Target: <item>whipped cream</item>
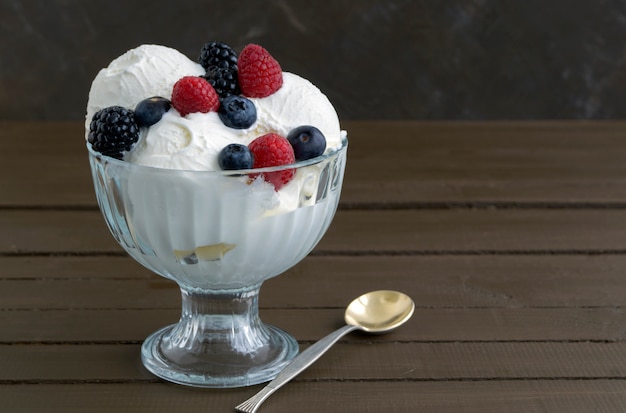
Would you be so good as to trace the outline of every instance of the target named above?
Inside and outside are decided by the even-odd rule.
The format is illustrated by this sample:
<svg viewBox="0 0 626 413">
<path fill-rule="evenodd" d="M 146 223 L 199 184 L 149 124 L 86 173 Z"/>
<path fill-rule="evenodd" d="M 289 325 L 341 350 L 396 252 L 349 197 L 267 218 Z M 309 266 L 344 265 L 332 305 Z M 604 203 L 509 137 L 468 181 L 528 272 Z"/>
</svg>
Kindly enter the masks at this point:
<svg viewBox="0 0 626 413">
<path fill-rule="evenodd" d="M 241 130 L 226 127 L 216 112 L 182 115 L 173 107 L 153 126 L 141 128 L 138 141 L 124 157 L 124 163 L 94 156 L 90 158 L 100 205 L 110 222 L 110 228 L 122 246 L 139 262 L 156 272 L 191 288 L 230 289 L 258 283 L 285 270 L 301 259 L 315 246 L 330 224 L 339 200 L 346 158 L 347 134 L 341 130 L 337 114 L 327 97 L 309 81 L 295 74 L 283 72 L 283 84 L 275 93 L 263 98 L 250 98 L 257 110 L 257 120 L 250 128 Z M 99 72 L 92 84 L 87 109 L 86 138 L 92 117 L 98 110 L 111 106 L 122 106 L 132 110 L 142 100 L 155 96 L 171 99 L 173 86 L 183 76 L 203 76 L 205 69 L 174 49 L 156 45 L 143 45 L 120 56 Z M 247 145 L 262 134 L 273 133 L 286 137 L 292 129 L 304 125 L 316 126 L 325 135 L 327 158 L 307 166 L 300 164 L 293 179 L 278 191 L 261 177 L 254 179 L 233 171 L 219 174 L 218 155 L 222 148 L 232 143 Z"/>
<path fill-rule="evenodd" d="M 327 145 L 326 152 L 338 149 L 341 145 L 341 130 L 337 113 L 327 97 L 314 85 L 309 81 L 293 73 L 283 72 L 283 85 L 278 91 L 268 97 L 257 99 L 252 99 L 257 109 L 257 125 L 252 127 L 258 133 L 264 131 L 277 133 L 282 136 L 287 136 L 292 129 L 302 125 L 311 125 L 317 127 L 325 136 Z"/>
<path fill-rule="evenodd" d="M 339 200 L 345 157 L 344 151 L 336 158 L 319 165 L 328 174 L 318 199 L 312 199 L 308 206 L 296 205 L 283 213 L 267 214 L 268 208 L 275 204 L 278 194 L 271 184 L 259 179 L 249 183 L 243 178 L 236 178 L 194 171 L 169 171 L 151 168 L 121 170 L 117 172 L 110 170 L 122 184 L 108 189 L 106 193 L 113 207 L 118 208 L 122 199 L 125 210 L 110 216 L 123 216 L 129 224 L 127 231 L 121 231 L 122 243 L 136 260 L 157 273 L 193 288 L 230 289 L 254 284 L 281 273 L 306 256 L 323 235 L 330 224 Z M 291 194 L 297 194 L 297 188 L 292 186 Z M 113 180 L 101 179 L 96 182 L 112 182 Z"/>
<path fill-rule="evenodd" d="M 283 86 L 266 98 L 250 98 L 257 110 L 257 121 L 249 129 L 233 129 L 224 125 L 216 112 L 193 113 L 183 116 L 173 107 L 155 124 L 147 128 L 141 128 L 138 141 L 132 149 L 124 155 L 124 160 L 139 165 L 185 171 L 219 171 L 218 155 L 222 148 L 232 143 L 247 145 L 256 138 L 267 133 L 275 133 L 286 137 L 291 130 L 302 125 L 316 126 L 326 137 L 326 153 L 339 149 L 346 134 L 341 131 L 337 113 L 327 97 L 311 82 L 295 74 L 283 71 Z M 86 120 L 86 138 L 92 117 L 98 110 L 111 106 L 121 106 L 132 109 L 142 100 L 155 96 L 171 99 L 173 86 L 181 77 L 205 75 L 203 67 L 176 50 L 165 46 L 147 44 L 130 50 L 114 60 L 97 74 L 90 89 Z M 298 170 L 293 179 L 278 191 L 272 192 L 271 202 L 264 203 L 267 216 L 285 213 L 314 202 L 318 186 L 319 168 L 313 166 Z"/>
<path fill-rule="evenodd" d="M 142 128 L 138 143 L 125 157 L 127 161 L 147 166 L 183 170 L 218 170 L 217 157 L 220 150 L 229 143 L 248 144 L 257 137 L 267 133 L 276 133 L 286 137 L 291 129 L 303 125 L 311 125 L 316 127 L 325 135 L 328 152 L 340 147 L 342 134 L 336 111 L 326 96 L 311 82 L 293 73 L 283 72 L 283 85 L 276 93 L 264 98 L 250 98 L 257 110 L 257 120 L 249 129 L 241 130 L 226 127 L 215 112 L 189 114 L 183 117 L 173 108 L 156 124 L 148 128 Z M 170 99 L 174 84 L 183 76 L 200 76 L 206 72 L 203 67 L 175 49 L 158 45 L 143 45 L 128 51 L 114 60 L 97 74 L 90 88 L 86 119 L 86 137 L 93 114 L 107 106 L 122 106 L 133 110 L 140 101 L 153 96 L 159 96 Z"/>
<path fill-rule="evenodd" d="M 159 96 L 170 99 L 173 85 L 180 78 L 186 76 L 200 76 L 206 72 L 201 65 L 192 61 L 175 49 L 159 45 L 146 44 L 130 50 L 112 61 L 106 68 L 100 70 L 92 83 L 87 106 L 86 123 L 86 137 L 89 130 L 89 125 L 94 114 L 99 110 L 109 106 L 121 106 L 132 110 L 141 100 L 155 96 Z"/>
<path fill-rule="evenodd" d="M 314 125 L 326 136 L 327 152 L 337 149 L 341 144 L 341 132 L 337 115 L 334 108 L 325 95 L 309 81 L 291 73 L 283 72 L 283 86 L 275 93 L 265 98 L 250 98 L 257 110 L 257 120 L 249 129 L 233 129 L 224 125 L 216 112 L 200 113 L 192 113 L 182 117 L 174 108 L 170 109 L 158 123 L 143 131 L 138 143 L 126 156 L 125 160 L 141 165 L 180 170 L 219 170 L 217 159 L 219 151 L 228 144 L 233 143 L 247 145 L 256 138 L 267 133 L 275 133 L 286 137 L 290 130 L 302 125 Z"/>
</svg>

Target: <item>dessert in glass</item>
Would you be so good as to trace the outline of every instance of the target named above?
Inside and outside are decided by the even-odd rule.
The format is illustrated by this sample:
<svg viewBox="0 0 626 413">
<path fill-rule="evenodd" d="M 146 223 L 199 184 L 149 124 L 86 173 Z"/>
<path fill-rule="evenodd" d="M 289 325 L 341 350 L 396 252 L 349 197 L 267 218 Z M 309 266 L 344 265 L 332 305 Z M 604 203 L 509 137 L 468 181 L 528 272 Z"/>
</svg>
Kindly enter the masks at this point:
<svg viewBox="0 0 626 413">
<path fill-rule="evenodd" d="M 154 64 L 153 54 L 133 50 L 117 59 L 93 81 L 88 109 L 87 148 L 98 205 L 114 238 L 136 261 L 152 271 L 179 284 L 182 298 L 182 313 L 178 323 L 161 328 L 146 339 L 140 353 L 146 369 L 168 381 L 197 387 L 240 387 L 268 381 L 278 374 L 298 352 L 298 343 L 289 333 L 260 321 L 258 299 L 264 280 L 279 275 L 303 259 L 317 244 L 330 225 L 338 204 L 343 180 L 348 142 L 345 132 L 339 130 L 335 112 L 328 114 L 329 103 L 319 109 L 326 96 L 304 79 L 280 71 L 246 76 L 246 71 L 260 59 L 269 59 L 267 51 L 254 44 L 252 58 L 248 45 L 235 60 L 239 77 L 234 86 L 214 81 L 229 75 L 213 69 L 202 56 L 235 54 L 227 45 L 213 42 L 203 48 L 200 60 L 205 75 L 200 77 L 197 66 L 163 46 L 149 46 L 150 52 L 161 51 L 167 64 Z M 316 101 L 312 108 L 285 113 L 285 109 L 293 100 L 303 106 Z"/>
</svg>

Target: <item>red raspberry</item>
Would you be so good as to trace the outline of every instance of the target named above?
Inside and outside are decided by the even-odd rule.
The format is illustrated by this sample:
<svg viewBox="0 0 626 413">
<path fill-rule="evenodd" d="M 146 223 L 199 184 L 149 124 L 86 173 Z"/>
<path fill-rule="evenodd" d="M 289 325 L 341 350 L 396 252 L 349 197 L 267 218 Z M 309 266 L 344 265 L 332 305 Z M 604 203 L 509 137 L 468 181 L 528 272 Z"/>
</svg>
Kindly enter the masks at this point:
<svg viewBox="0 0 626 413">
<path fill-rule="evenodd" d="M 295 163 L 295 157 L 293 149 L 291 145 L 287 139 L 277 134 L 270 133 L 254 139 L 248 146 L 253 155 L 254 159 L 253 168 L 259 168 L 284 165 Z M 274 185 L 275 189 L 278 190 L 292 179 L 295 173 L 295 169 L 287 169 L 279 171 L 263 173 L 262 176 L 266 181 Z M 259 174 L 252 174 L 251 178 L 255 178 Z"/>
<path fill-rule="evenodd" d="M 239 85 L 243 95 L 248 97 L 261 98 L 266 97 L 276 92 L 282 86 L 283 80 L 281 67 L 277 61 L 270 55 L 268 51 L 259 45 L 249 44 L 241 51 L 238 60 L 238 71 Z"/>
<path fill-rule="evenodd" d="M 172 104 L 181 115 L 185 116 L 190 113 L 200 112 L 205 113 L 212 111 L 217 111 L 219 107 L 219 98 L 216 92 L 209 82 L 203 78 L 195 76 L 185 76 L 177 81 L 173 86 L 172 97 Z"/>
</svg>

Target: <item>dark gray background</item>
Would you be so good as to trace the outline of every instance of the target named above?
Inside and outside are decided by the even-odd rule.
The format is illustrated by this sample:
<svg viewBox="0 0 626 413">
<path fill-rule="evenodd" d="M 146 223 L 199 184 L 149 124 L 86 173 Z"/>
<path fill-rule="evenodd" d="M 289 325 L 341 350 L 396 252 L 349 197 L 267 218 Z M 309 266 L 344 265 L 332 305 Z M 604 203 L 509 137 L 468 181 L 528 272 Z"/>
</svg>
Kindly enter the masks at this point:
<svg viewBox="0 0 626 413">
<path fill-rule="evenodd" d="M 274 55 L 285 70 L 304 75 L 320 87 L 334 103 L 342 119 L 615 119 L 626 118 L 626 0 L 341 0 L 329 1 L 141 0 L 109 1 L 93 0 L 0 0 L 0 38 L 3 44 L 0 65 L 0 119 L 83 120 L 89 86 L 97 71 L 123 52 L 142 43 L 156 43 L 173 47 L 195 59 L 204 42 L 221 39 L 239 50 L 247 43 L 260 43 Z"/>
</svg>

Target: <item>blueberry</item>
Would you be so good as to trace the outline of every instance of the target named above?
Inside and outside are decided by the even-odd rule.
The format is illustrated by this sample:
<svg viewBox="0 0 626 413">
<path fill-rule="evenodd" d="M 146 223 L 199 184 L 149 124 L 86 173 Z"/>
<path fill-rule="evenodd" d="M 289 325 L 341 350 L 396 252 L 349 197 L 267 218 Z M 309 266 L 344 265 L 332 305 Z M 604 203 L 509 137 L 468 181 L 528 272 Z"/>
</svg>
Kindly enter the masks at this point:
<svg viewBox="0 0 626 413">
<path fill-rule="evenodd" d="M 326 148 L 326 139 L 322 132 L 314 126 L 304 125 L 291 130 L 287 136 L 287 138 L 293 147 L 296 161 L 300 161 L 310 159 L 322 155 Z"/>
<path fill-rule="evenodd" d="M 239 144 L 229 144 L 221 150 L 218 156 L 218 164 L 222 170 L 230 170 L 251 169 L 253 166 L 253 155 L 247 146 Z"/>
<path fill-rule="evenodd" d="M 235 95 L 231 95 L 222 99 L 218 112 L 219 117 L 226 126 L 236 129 L 247 129 L 255 123 L 257 116 L 256 109 L 252 101 L 244 97 Z"/>
<path fill-rule="evenodd" d="M 170 101 L 162 97 L 155 96 L 147 99 L 145 99 L 138 103 L 135 109 L 135 122 L 141 127 L 148 127 L 154 125 L 162 118 L 163 114 L 170 110 L 171 105 Z"/>
</svg>

